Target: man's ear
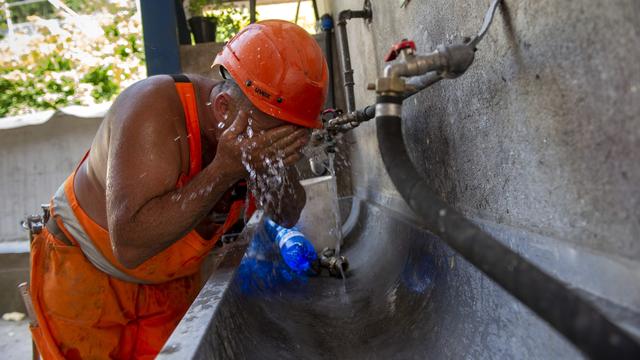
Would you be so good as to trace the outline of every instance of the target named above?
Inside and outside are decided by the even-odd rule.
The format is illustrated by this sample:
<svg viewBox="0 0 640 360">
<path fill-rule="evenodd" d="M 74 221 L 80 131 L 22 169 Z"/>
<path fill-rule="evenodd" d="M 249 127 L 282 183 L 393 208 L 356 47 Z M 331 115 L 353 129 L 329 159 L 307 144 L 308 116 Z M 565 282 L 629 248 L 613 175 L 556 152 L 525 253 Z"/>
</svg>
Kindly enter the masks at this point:
<svg viewBox="0 0 640 360">
<path fill-rule="evenodd" d="M 213 104 L 213 108 L 215 116 L 217 121 L 225 123 L 230 116 L 232 111 L 232 100 L 228 94 L 221 92 L 214 97 Z"/>
</svg>

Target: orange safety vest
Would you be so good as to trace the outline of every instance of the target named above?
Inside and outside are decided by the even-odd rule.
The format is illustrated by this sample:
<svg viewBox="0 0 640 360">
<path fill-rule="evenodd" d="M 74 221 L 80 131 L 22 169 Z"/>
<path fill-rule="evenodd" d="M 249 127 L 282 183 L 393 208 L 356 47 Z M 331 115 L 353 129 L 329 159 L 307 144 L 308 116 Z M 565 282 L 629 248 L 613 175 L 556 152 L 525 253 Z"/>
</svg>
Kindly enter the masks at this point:
<svg viewBox="0 0 640 360">
<path fill-rule="evenodd" d="M 200 271 L 201 264 L 218 239 L 234 225 L 243 214 L 244 201 L 234 201 L 224 224 L 218 228 L 211 240 L 204 239 L 194 231 L 134 269 L 126 269 L 116 259 L 113 253 L 108 231 L 94 222 L 78 204 L 73 187 L 76 170 L 63 184 L 63 194 L 80 226 L 76 226 L 109 263 L 126 276 L 140 281 L 126 281 L 98 269 L 78 244 L 78 239 L 74 238 L 72 225 L 63 223 L 55 212 L 54 196 L 50 221 L 56 221 L 59 228 L 73 244 L 69 245 L 57 239 L 46 228 L 31 244 L 31 271 L 30 290 L 38 322 L 30 331 L 43 359 L 151 359 L 156 356 L 196 296 L 201 286 Z M 176 77 L 176 88 L 184 108 L 189 139 L 190 157 L 189 173 L 181 176 L 177 186 L 184 185 L 201 170 L 201 154 L 200 131 L 193 85 L 184 77 Z"/>
</svg>

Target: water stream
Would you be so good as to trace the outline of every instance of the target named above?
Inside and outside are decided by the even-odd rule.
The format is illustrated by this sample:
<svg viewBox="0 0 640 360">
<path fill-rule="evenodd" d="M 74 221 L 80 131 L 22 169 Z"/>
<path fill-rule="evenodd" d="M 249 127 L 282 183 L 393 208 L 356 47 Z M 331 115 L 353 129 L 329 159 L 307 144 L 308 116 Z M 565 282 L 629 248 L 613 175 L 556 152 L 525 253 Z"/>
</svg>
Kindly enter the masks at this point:
<svg viewBox="0 0 640 360">
<path fill-rule="evenodd" d="M 335 170 L 335 152 L 328 152 L 329 165 L 328 169 L 332 178 L 329 183 L 330 191 L 330 200 L 332 203 L 332 207 L 334 218 L 335 219 L 333 229 L 330 230 L 335 237 L 336 238 L 335 253 L 336 258 L 340 259 L 342 236 L 342 222 L 339 205 L 339 200 L 337 188 L 337 182 Z M 346 277 L 341 263 L 338 267 L 342 278 L 345 292 L 346 290 Z"/>
</svg>

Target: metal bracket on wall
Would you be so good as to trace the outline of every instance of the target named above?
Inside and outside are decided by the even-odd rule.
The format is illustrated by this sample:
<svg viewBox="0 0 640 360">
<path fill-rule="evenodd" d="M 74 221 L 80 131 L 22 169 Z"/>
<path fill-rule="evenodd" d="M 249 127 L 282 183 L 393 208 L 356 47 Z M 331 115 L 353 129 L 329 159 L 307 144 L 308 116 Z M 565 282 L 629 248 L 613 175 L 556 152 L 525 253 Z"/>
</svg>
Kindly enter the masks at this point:
<svg viewBox="0 0 640 360">
<path fill-rule="evenodd" d="M 365 16 L 364 19 L 364 20 L 366 24 L 370 24 L 372 21 L 372 8 L 371 1 L 369 0 L 365 0 L 363 6 L 363 11 L 369 16 Z"/>
</svg>

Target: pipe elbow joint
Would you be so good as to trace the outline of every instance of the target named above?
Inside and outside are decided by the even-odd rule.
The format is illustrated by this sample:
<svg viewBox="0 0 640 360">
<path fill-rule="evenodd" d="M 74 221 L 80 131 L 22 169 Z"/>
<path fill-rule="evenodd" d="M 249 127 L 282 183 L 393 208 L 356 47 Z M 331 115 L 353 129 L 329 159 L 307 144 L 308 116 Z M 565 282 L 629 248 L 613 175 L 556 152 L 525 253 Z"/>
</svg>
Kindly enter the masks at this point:
<svg viewBox="0 0 640 360">
<path fill-rule="evenodd" d="M 350 9 L 346 9 L 346 10 L 341 11 L 338 16 L 338 23 L 339 25 L 343 25 L 346 24 L 346 21 L 352 18 L 352 12 Z"/>
<path fill-rule="evenodd" d="M 359 10 L 355 10 L 348 9 L 341 11 L 338 16 L 338 22 L 341 23 L 346 23 L 346 21 L 351 19 L 354 18 L 364 18 L 366 19 L 371 17 L 371 13 L 367 9 Z"/>
<path fill-rule="evenodd" d="M 466 44 L 457 44 L 448 46 L 440 45 L 437 50 L 442 54 L 445 61 L 444 71 L 440 74 L 445 78 L 452 79 L 460 76 L 466 72 L 473 62 L 475 57 L 475 52 L 472 47 Z"/>
</svg>

